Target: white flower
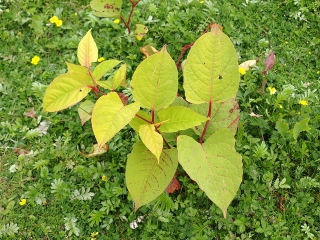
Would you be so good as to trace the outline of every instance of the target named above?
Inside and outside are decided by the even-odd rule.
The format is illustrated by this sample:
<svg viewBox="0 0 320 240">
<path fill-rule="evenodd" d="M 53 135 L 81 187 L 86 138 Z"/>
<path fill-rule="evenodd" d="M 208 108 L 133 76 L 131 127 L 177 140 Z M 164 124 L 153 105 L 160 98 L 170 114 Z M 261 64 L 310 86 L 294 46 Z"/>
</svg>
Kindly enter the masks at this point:
<svg viewBox="0 0 320 240">
<path fill-rule="evenodd" d="M 138 225 L 136 220 L 134 220 L 134 221 L 130 223 L 130 228 L 135 229 L 139 226 Z"/>
<path fill-rule="evenodd" d="M 142 216 L 138 216 L 137 221 L 139 223 L 141 223 L 143 221 L 144 217 Z"/>
<path fill-rule="evenodd" d="M 10 166 L 9 171 L 12 173 L 16 172 L 18 170 L 18 166 L 15 164 L 14 164 Z"/>
</svg>

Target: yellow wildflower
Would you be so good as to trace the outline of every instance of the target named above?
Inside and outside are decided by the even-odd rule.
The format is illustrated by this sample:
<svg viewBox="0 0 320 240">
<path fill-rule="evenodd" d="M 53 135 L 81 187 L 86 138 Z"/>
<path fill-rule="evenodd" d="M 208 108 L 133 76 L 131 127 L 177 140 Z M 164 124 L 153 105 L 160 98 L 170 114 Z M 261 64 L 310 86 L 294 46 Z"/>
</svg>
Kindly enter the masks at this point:
<svg viewBox="0 0 320 240">
<path fill-rule="evenodd" d="M 100 233 L 98 232 L 92 232 L 91 235 L 91 237 L 94 237 L 98 235 Z"/>
<path fill-rule="evenodd" d="M 320 71 L 317 71 L 317 74 L 320 74 Z"/>
<path fill-rule="evenodd" d="M 139 41 L 143 40 L 141 39 L 143 38 L 139 35 L 136 35 L 136 39 Z"/>
<path fill-rule="evenodd" d="M 26 199 L 21 199 L 19 203 L 21 206 L 25 205 L 26 203 Z"/>
<path fill-rule="evenodd" d="M 286 44 L 288 44 L 287 40 L 285 43 Z"/>
<path fill-rule="evenodd" d="M 76 16 L 79 14 L 76 12 L 73 14 Z"/>
<path fill-rule="evenodd" d="M 284 107 L 280 104 L 279 103 L 279 108 L 282 109 Z"/>
<path fill-rule="evenodd" d="M 57 27 L 58 27 L 62 26 L 63 22 L 63 21 L 59 19 L 59 21 L 58 19 L 55 23 Z"/>
<path fill-rule="evenodd" d="M 120 19 L 116 19 L 113 21 L 115 24 L 119 24 L 120 23 Z"/>
<path fill-rule="evenodd" d="M 34 56 L 31 61 L 31 64 L 36 65 L 39 63 L 40 59 L 40 57 L 38 56 Z"/>
<path fill-rule="evenodd" d="M 103 57 L 101 57 L 96 61 L 101 62 L 105 60 L 105 58 Z"/>
<path fill-rule="evenodd" d="M 307 104 L 309 103 L 305 100 L 299 100 L 299 104 L 305 106 L 309 105 Z"/>
<path fill-rule="evenodd" d="M 246 73 L 246 69 L 243 67 L 239 67 L 239 72 L 241 75 L 245 75 Z"/>
<path fill-rule="evenodd" d="M 275 94 L 277 90 L 273 87 L 268 87 L 267 89 L 269 90 L 270 94 L 270 95 L 274 95 Z"/>
<path fill-rule="evenodd" d="M 203 4 L 204 2 L 205 1 L 200 1 L 200 4 Z"/>
<path fill-rule="evenodd" d="M 6 13 L 10 12 L 10 9 L 6 9 L 5 12 L 8 12 Z"/>
<path fill-rule="evenodd" d="M 52 16 L 54 17 L 51 17 L 49 21 L 52 23 L 55 23 L 60 19 L 56 16 Z"/>
<path fill-rule="evenodd" d="M 107 180 L 107 176 L 104 175 L 101 177 L 102 181 L 106 181 Z"/>
</svg>

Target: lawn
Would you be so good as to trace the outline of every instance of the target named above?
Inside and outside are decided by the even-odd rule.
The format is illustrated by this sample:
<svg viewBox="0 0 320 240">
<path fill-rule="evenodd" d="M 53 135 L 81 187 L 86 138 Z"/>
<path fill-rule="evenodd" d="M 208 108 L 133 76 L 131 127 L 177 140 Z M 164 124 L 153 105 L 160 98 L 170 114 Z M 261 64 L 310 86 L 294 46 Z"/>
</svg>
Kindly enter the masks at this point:
<svg viewBox="0 0 320 240">
<path fill-rule="evenodd" d="M 320 103 L 319 96 L 320 82 L 320 2 L 308 0 L 229 0 L 224 1 L 174 0 L 155 1 L 141 0 L 134 9 L 131 20 L 131 32 L 120 20 L 95 16 L 88 0 L 79 1 L 3 0 L 0 4 L 0 178 L 0 239 L 246 239 L 320 239 Z M 80 41 L 90 29 L 99 50 L 99 61 L 116 58 L 127 65 L 127 84 L 131 81 L 134 71 L 145 58 L 139 48 L 150 45 L 159 50 L 165 46 L 176 63 L 183 48 L 197 40 L 208 28 L 211 23 L 218 23 L 234 45 L 239 64 L 249 60 L 256 60 L 256 65 L 241 74 L 237 99 L 241 110 L 235 146 L 243 161 L 243 180 L 228 210 L 227 217 L 223 218 L 222 212 L 205 194 L 179 165 L 176 177 L 181 187 L 172 193 L 163 193 L 155 200 L 134 212 L 133 200 L 128 191 L 125 181 L 126 162 L 134 144 L 139 141 L 139 135 L 128 125 L 110 140 L 106 154 L 89 158 L 84 155 L 90 152 L 96 140 L 89 121 L 82 125 L 78 113 L 78 105 L 53 113 L 43 111 L 43 98 L 48 85 L 58 76 L 67 72 L 66 62 L 78 64 L 77 49 Z M 124 21 L 130 17 L 131 4 L 129 0 L 125 0 L 121 10 Z M 134 24 L 144 24 L 149 31 L 140 37 L 134 33 Z M 120 89 L 131 102 L 133 92 L 129 86 Z M 179 68 L 179 94 L 184 97 L 182 72 Z M 275 57 L 268 71 L 263 74 L 267 60 L 273 52 Z M 89 94 L 85 100 L 95 100 L 95 94 Z M 188 49 L 181 60 L 186 58 Z"/>
</svg>

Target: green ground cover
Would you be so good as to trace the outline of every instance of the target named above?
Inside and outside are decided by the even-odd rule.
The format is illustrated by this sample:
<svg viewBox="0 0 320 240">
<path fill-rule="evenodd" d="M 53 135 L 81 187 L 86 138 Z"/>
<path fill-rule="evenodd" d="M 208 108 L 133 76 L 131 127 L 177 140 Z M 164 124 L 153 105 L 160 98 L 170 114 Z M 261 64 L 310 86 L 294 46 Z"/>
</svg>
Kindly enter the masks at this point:
<svg viewBox="0 0 320 240">
<path fill-rule="evenodd" d="M 235 0 L 221 1 L 175 0 L 158 1 L 142 0 L 134 11 L 132 22 L 145 24 L 150 30 L 141 41 L 126 32 L 123 25 L 114 23 L 113 19 L 99 18 L 93 15 L 88 1 L 27 1 L 1 0 L 0 5 L 0 159 L 0 239 L 250 239 L 318 239 L 320 235 L 320 173 L 320 105 L 318 94 L 320 75 L 320 2 L 307 0 Z M 77 45 L 90 28 L 99 49 L 99 57 L 125 60 L 128 69 L 127 80 L 131 79 L 133 71 L 144 57 L 138 48 L 149 44 L 159 49 L 165 44 L 172 58 L 177 61 L 182 47 L 195 41 L 206 29 L 211 21 L 219 23 L 235 45 L 239 58 L 239 63 L 253 59 L 258 60 L 256 66 L 242 75 L 237 97 L 241 110 L 241 117 L 236 138 L 236 149 L 243 157 L 244 171 L 243 181 L 236 197 L 229 208 L 227 218 L 223 220 L 221 210 L 213 204 L 190 178 L 179 167 L 178 179 L 182 188 L 170 195 L 164 193 L 156 200 L 134 213 L 131 199 L 125 186 L 124 175 L 126 159 L 138 137 L 128 126 L 108 143 L 109 149 L 105 155 L 88 159 L 78 152 L 89 152 L 95 140 L 89 123 L 82 126 L 75 107 L 54 114 L 42 112 L 42 100 L 47 85 L 57 76 L 67 71 L 65 61 L 77 63 Z M 264 79 L 262 73 L 265 59 L 271 52 L 275 52 L 275 63 Z M 130 8 L 130 2 L 125 0 L 123 12 L 126 18 Z M 63 22 L 49 23 L 52 16 L 56 16 Z M 31 63 L 33 56 L 39 56 L 40 60 L 36 65 Z M 134 230 L 129 226 L 136 219 L 139 227 Z M 261 88 L 266 79 L 265 93 Z M 124 89 L 125 94 L 130 95 L 130 89 Z"/>
</svg>

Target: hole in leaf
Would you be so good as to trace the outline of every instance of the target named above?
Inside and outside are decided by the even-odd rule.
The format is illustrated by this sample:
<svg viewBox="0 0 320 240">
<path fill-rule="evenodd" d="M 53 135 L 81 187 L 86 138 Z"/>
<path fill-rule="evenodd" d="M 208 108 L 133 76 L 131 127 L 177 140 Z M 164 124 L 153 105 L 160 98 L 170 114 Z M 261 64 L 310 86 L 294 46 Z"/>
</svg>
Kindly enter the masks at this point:
<svg viewBox="0 0 320 240">
<path fill-rule="evenodd" d="M 220 74 L 218 78 L 219 78 L 220 81 L 223 77 L 221 75 Z"/>
</svg>

